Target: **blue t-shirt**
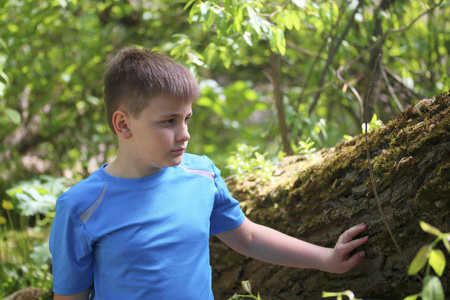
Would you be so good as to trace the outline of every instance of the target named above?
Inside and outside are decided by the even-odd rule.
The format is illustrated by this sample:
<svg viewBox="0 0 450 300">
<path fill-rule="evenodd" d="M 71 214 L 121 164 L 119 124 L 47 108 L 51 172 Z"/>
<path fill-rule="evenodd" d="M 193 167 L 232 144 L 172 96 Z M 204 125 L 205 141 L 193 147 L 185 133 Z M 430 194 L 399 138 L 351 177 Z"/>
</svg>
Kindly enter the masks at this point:
<svg viewBox="0 0 450 300">
<path fill-rule="evenodd" d="M 56 205 L 56 213 L 50 236 L 50 249 L 52 256 L 54 280 L 53 289 L 55 293 L 65 295 L 78 293 L 90 287 L 95 299 L 213 299 L 211 287 L 211 270 L 209 260 L 209 236 L 236 228 L 243 222 L 245 217 L 237 201 L 233 199 L 220 175 L 220 172 L 208 158 L 189 154 L 184 154 L 182 163 L 178 166 L 165 168 L 150 176 L 136 179 L 126 179 L 114 177 L 106 173 L 103 166 L 60 196 Z"/>
</svg>

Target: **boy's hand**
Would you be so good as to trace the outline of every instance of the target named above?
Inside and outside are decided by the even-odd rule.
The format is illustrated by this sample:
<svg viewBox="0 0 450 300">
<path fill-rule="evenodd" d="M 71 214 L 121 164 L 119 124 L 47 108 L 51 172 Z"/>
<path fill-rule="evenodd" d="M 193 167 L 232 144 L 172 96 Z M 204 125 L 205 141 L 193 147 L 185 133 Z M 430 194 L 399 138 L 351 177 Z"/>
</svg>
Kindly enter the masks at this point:
<svg viewBox="0 0 450 300">
<path fill-rule="evenodd" d="M 327 271 L 334 273 L 343 273 L 348 271 L 358 264 L 363 259 L 365 255 L 364 251 L 360 251 L 350 257 L 350 253 L 355 249 L 368 241 L 368 236 L 364 237 L 354 240 L 354 237 L 365 230 L 367 228 L 366 224 L 362 223 L 351 228 L 344 232 L 340 237 L 334 248 L 327 259 Z"/>
</svg>

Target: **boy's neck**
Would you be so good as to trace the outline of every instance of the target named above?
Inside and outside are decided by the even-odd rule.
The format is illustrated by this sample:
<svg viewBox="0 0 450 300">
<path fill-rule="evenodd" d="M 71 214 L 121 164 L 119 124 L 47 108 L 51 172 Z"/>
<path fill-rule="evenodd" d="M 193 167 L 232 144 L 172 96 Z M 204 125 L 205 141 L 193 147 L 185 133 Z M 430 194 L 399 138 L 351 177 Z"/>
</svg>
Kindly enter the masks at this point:
<svg viewBox="0 0 450 300">
<path fill-rule="evenodd" d="M 115 177 L 127 179 L 133 179 L 146 177 L 154 174 L 160 171 L 160 168 L 144 169 L 134 166 L 130 163 L 124 162 L 117 158 L 116 160 L 109 164 L 105 167 L 105 171 L 110 175 Z"/>
</svg>

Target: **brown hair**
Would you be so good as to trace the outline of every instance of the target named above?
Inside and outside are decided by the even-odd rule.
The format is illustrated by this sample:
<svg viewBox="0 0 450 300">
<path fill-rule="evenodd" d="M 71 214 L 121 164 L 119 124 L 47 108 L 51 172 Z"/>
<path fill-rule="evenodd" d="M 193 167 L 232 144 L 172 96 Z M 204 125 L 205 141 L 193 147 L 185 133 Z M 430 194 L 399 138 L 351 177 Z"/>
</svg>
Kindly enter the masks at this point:
<svg viewBox="0 0 450 300">
<path fill-rule="evenodd" d="M 131 47 L 125 47 L 119 51 L 113 59 L 107 64 L 108 68 L 104 75 L 104 99 L 108 124 L 113 133 L 115 132 L 112 122 L 112 117 L 115 112 L 123 106 L 128 112 L 134 116 L 138 116 L 141 111 L 148 105 L 152 97 L 161 95 L 165 95 L 172 99 L 176 99 L 180 101 L 191 101 L 195 102 L 199 96 L 199 90 L 198 85 L 194 77 L 186 67 L 174 61 L 162 54 L 148 49 L 139 49 Z"/>
</svg>

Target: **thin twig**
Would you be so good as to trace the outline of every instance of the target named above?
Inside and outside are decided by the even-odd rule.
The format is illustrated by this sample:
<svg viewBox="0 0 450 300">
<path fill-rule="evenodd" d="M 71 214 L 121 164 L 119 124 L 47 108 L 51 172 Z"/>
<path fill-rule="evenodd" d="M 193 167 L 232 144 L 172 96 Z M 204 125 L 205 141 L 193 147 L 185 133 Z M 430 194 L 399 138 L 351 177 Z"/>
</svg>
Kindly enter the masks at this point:
<svg viewBox="0 0 450 300">
<path fill-rule="evenodd" d="M 336 74 L 338 78 L 339 79 L 345 84 L 349 87 L 354 94 L 360 104 L 361 109 L 360 112 L 361 117 L 362 119 L 364 109 L 363 108 L 363 102 L 362 98 L 354 86 L 349 83 L 344 79 L 340 73 L 341 72 L 337 72 Z"/>
<path fill-rule="evenodd" d="M 410 96 L 419 99 L 423 99 L 426 97 L 416 92 L 404 84 L 404 83 L 401 77 L 391 70 L 385 65 L 383 65 L 383 67 L 384 71 L 400 84 L 406 91 Z"/>
<path fill-rule="evenodd" d="M 385 71 L 383 67 L 383 65 L 380 65 L 380 68 L 382 76 L 386 84 L 391 95 L 394 99 L 401 112 L 403 112 L 404 109 L 401 103 L 397 97 L 394 91 L 392 86 L 390 84 Z M 381 62 L 379 63 L 382 64 Z"/>
<path fill-rule="evenodd" d="M 368 90 L 366 97 L 365 105 L 364 126 L 363 127 L 365 131 L 366 150 L 368 163 L 368 167 L 371 181 L 372 187 L 377 204 L 379 211 L 382 216 L 385 226 L 399 253 L 407 266 L 408 263 L 394 235 L 393 234 L 390 226 L 382 207 L 380 199 L 379 199 L 375 183 L 371 162 L 369 145 L 368 134 L 368 100 L 371 90 L 376 69 L 381 57 L 381 51 L 375 62 Z"/>
</svg>

